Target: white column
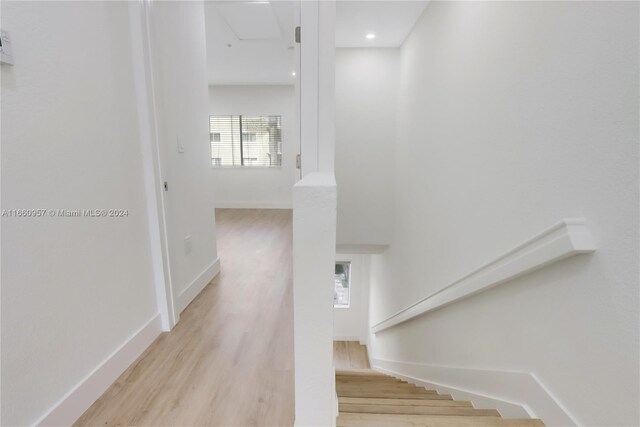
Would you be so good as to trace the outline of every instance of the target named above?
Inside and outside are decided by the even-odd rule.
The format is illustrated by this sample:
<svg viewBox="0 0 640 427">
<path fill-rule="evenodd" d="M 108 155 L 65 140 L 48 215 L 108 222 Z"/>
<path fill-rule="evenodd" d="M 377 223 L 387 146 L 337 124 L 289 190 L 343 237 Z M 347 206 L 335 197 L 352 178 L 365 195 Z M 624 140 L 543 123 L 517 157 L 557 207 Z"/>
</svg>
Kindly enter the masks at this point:
<svg viewBox="0 0 640 427">
<path fill-rule="evenodd" d="M 322 172 L 333 172 L 335 161 L 335 46 L 335 22 L 336 6 L 335 1 L 321 1 L 318 8 L 319 23 L 318 30 L 318 107 L 318 170 Z"/>
<path fill-rule="evenodd" d="M 335 261 L 337 192 L 334 174 L 335 130 L 334 121 L 335 99 L 335 69 L 334 65 L 335 47 L 335 1 L 302 1 L 301 6 L 301 32 L 300 109 L 302 180 L 294 186 L 293 199 L 293 259 L 295 366 L 295 426 L 335 426 L 335 375 L 333 367 L 333 290 Z"/>
<path fill-rule="evenodd" d="M 318 62 L 319 58 L 318 51 L 319 21 L 318 10 L 319 6 L 318 1 L 302 1 L 300 18 L 301 24 L 300 64 L 300 115 L 301 157 L 301 173 L 303 177 L 309 173 L 318 171 L 318 79 L 319 71 Z"/>
</svg>

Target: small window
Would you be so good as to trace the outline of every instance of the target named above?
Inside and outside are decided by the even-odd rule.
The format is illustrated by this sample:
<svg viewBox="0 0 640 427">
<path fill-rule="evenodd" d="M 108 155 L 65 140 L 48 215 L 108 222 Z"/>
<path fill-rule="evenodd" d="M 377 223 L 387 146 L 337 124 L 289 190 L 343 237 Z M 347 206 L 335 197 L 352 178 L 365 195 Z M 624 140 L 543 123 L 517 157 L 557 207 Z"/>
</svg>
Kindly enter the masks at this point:
<svg viewBox="0 0 640 427">
<path fill-rule="evenodd" d="M 334 303 L 334 307 L 339 308 L 349 308 L 350 304 L 350 281 L 351 277 L 350 272 L 351 262 L 339 262 L 335 264 Z"/>
<path fill-rule="evenodd" d="M 246 142 L 256 142 L 257 140 L 257 134 L 254 132 L 243 132 L 243 141 Z"/>
<path fill-rule="evenodd" d="M 225 116 L 210 116 L 210 131 L 212 167 L 247 167 L 280 168 L 282 164 L 282 133 L 281 116 L 256 116 L 229 115 Z"/>
<path fill-rule="evenodd" d="M 248 166 L 252 166 L 257 164 L 256 163 L 258 160 L 258 158 L 256 157 L 245 157 L 243 158 L 244 162 L 244 165 Z"/>
</svg>

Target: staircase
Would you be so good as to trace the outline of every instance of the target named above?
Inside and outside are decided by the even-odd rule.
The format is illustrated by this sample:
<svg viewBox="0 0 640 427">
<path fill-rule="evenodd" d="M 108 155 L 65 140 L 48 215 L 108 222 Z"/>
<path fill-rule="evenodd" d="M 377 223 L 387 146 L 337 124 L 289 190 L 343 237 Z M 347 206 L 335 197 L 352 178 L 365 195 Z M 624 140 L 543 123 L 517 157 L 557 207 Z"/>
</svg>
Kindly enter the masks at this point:
<svg viewBox="0 0 640 427">
<path fill-rule="evenodd" d="M 339 403 L 338 427 L 468 427 L 473 426 L 544 427 L 543 421 L 536 419 L 503 419 L 496 409 L 475 409 L 470 402 L 453 400 L 451 395 L 439 394 L 435 391 L 426 389 L 378 372 L 366 369 L 336 370 L 336 387 Z"/>
</svg>

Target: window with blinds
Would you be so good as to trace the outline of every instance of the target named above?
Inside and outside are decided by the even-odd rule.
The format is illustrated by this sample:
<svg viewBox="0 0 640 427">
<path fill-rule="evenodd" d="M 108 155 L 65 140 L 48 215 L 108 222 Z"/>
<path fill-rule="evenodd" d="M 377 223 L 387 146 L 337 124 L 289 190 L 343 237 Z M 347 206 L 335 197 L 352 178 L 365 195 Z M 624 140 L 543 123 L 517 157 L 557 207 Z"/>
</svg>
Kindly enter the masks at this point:
<svg viewBox="0 0 640 427">
<path fill-rule="evenodd" d="M 282 141 L 281 116 L 259 116 L 227 115 L 225 116 L 210 116 L 210 134 L 212 166 L 217 168 L 232 167 L 282 167 Z"/>
</svg>

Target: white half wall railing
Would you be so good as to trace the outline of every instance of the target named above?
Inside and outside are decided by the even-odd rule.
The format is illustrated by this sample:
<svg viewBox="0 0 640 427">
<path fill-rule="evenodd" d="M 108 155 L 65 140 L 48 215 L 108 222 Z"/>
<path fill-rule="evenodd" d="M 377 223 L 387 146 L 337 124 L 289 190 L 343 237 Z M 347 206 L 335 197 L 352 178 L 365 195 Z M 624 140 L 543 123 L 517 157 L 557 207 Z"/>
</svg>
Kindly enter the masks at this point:
<svg viewBox="0 0 640 427">
<path fill-rule="evenodd" d="M 372 326 L 370 331 L 377 333 L 444 306 L 474 295 L 533 271 L 575 255 L 595 252 L 596 248 L 594 241 L 584 219 L 577 218 L 565 219 L 459 279 Z"/>
<path fill-rule="evenodd" d="M 333 357 L 333 289 L 335 266 L 336 218 L 337 212 L 337 192 L 335 179 L 332 173 L 321 173 L 315 172 L 307 175 L 293 187 L 293 284 L 294 306 L 294 354 L 295 376 L 295 426 L 318 426 L 329 427 L 335 425 L 334 400 L 335 395 Z"/>
</svg>

